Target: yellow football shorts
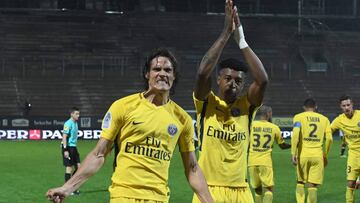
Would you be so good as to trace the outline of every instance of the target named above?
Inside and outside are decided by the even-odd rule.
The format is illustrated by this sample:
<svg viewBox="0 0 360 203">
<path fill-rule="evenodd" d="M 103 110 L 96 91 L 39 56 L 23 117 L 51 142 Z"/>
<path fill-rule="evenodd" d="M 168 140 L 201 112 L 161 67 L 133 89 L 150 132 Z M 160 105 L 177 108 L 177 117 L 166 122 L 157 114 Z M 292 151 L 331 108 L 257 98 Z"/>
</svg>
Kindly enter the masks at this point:
<svg viewBox="0 0 360 203">
<path fill-rule="evenodd" d="M 273 176 L 273 171 L 272 167 L 268 166 L 264 166 L 258 165 L 260 166 L 249 166 L 248 170 L 249 172 L 250 180 L 250 184 L 252 188 L 266 187 L 270 187 L 274 185 Z"/>
<path fill-rule="evenodd" d="M 305 183 L 322 184 L 323 180 L 324 169 L 324 165 L 323 158 L 321 157 L 300 157 L 297 166 L 297 180 Z"/>
<path fill-rule="evenodd" d="M 208 187 L 213 199 L 214 199 L 215 203 L 254 203 L 251 191 L 250 190 L 249 186 L 245 187 L 232 187 L 212 186 L 208 186 Z M 192 203 L 200 203 L 200 201 L 197 196 L 198 195 L 194 194 Z"/>
<path fill-rule="evenodd" d="M 160 201 L 150 200 L 139 199 L 123 197 L 118 197 L 114 198 L 110 198 L 110 203 L 168 203 L 168 201 L 164 202 Z"/>
<path fill-rule="evenodd" d="M 359 175 L 360 177 L 360 157 L 358 156 L 357 156 L 349 151 L 347 162 L 347 180 L 356 180 Z"/>
</svg>

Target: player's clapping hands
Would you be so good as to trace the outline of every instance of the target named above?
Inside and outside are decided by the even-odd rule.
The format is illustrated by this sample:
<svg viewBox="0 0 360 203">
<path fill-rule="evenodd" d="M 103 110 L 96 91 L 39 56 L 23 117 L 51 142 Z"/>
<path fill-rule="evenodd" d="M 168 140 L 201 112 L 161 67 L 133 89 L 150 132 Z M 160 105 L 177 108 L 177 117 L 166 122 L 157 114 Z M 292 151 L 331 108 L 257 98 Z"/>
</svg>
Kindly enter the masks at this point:
<svg viewBox="0 0 360 203">
<path fill-rule="evenodd" d="M 226 0 L 225 5 L 225 18 L 224 27 L 224 31 L 228 33 L 232 33 L 235 29 L 235 25 L 234 18 L 235 18 L 237 13 L 237 9 L 236 6 L 233 5 L 233 1 L 231 0 Z"/>
</svg>

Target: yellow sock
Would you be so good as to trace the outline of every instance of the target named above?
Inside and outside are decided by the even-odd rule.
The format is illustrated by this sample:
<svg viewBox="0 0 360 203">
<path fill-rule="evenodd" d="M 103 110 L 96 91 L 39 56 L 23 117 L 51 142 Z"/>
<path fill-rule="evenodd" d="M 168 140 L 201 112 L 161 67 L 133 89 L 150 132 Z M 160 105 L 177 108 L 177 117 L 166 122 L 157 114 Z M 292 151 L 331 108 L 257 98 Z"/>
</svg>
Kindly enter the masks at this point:
<svg viewBox="0 0 360 203">
<path fill-rule="evenodd" d="M 346 194 L 346 203 L 354 203 L 354 188 L 351 188 L 347 187 Z"/>
<path fill-rule="evenodd" d="M 296 199 L 297 203 L 305 203 L 305 197 L 304 184 L 297 184 L 296 189 Z"/>
<path fill-rule="evenodd" d="M 263 202 L 264 203 L 272 203 L 273 197 L 273 193 L 270 191 L 266 191 L 264 195 Z"/>
<path fill-rule="evenodd" d="M 255 203 L 262 203 L 262 195 L 260 195 L 256 193 L 255 194 Z"/>
<path fill-rule="evenodd" d="M 317 188 L 313 187 L 309 188 L 308 189 L 308 194 L 307 203 L 316 203 L 317 201 Z"/>
</svg>

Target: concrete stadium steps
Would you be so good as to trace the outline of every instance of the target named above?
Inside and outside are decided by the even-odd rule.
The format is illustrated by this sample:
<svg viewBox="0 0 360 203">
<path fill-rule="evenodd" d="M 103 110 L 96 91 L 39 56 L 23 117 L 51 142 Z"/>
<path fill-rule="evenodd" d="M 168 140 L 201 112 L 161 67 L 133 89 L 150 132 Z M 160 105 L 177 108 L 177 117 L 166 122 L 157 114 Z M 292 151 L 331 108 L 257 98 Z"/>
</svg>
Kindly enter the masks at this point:
<svg viewBox="0 0 360 203">
<path fill-rule="evenodd" d="M 32 105 L 31 115 L 60 116 L 67 112 L 72 106 L 76 106 L 80 108 L 83 115 L 103 115 L 112 102 L 117 99 L 142 89 L 143 83 L 136 82 L 132 82 L 123 78 L 116 78 L 108 79 L 112 82 L 108 82 L 105 80 L 92 79 L 82 80 L 65 80 L 60 78 L 46 79 L 43 78 L 39 79 L 23 79 L 17 83 L 21 92 L 21 96 L 29 99 Z"/>
<path fill-rule="evenodd" d="M 183 64 L 192 68 L 199 63 L 203 55 L 217 37 L 221 30 L 223 22 L 223 15 L 217 15 L 213 16 L 194 14 L 175 14 L 161 14 L 140 14 L 142 21 L 138 15 L 130 14 L 122 16 L 112 16 L 104 17 L 102 21 L 97 21 L 93 23 L 78 21 L 70 22 L 67 16 L 57 16 L 55 22 L 48 17 L 36 16 L 36 22 L 32 19 L 25 21 L 21 17 L 15 18 L 1 26 L 11 34 L 2 34 L 4 46 L 3 56 L 9 69 L 21 69 L 8 74 L 10 76 L 24 73 L 22 63 L 20 59 L 24 58 L 25 63 L 33 63 L 33 67 L 42 65 L 41 71 L 43 75 L 50 74 L 55 76 L 64 65 L 66 69 L 72 69 L 75 74 L 82 73 L 82 60 L 89 58 L 98 58 L 105 61 L 107 57 L 118 57 L 126 59 L 126 69 L 139 67 L 145 55 L 153 48 L 159 46 L 165 46 L 175 51 Z M 243 22 L 246 29 L 246 35 L 249 43 L 262 60 L 268 70 L 271 68 L 273 72 L 271 76 L 275 78 L 288 78 L 288 63 L 292 63 L 294 77 L 298 79 L 306 75 L 303 62 L 294 59 L 294 51 L 289 45 L 296 29 L 295 23 L 290 20 L 284 20 L 253 18 L 244 18 Z M 230 56 L 237 57 L 241 54 L 235 43 L 229 43 L 224 52 L 224 56 Z M 87 62 L 88 71 L 90 76 L 98 74 L 95 70 L 99 66 L 99 62 Z M 39 57 L 45 60 L 29 62 L 29 57 Z M 18 63 L 12 63 L 10 59 L 12 55 Z M 36 29 L 28 29 L 30 25 L 34 25 Z M 30 71 L 25 71 L 25 75 L 29 74 Z M 54 57 L 58 60 L 50 60 Z M 182 71 L 187 73 L 190 71 Z"/>
<path fill-rule="evenodd" d="M 346 78 L 360 78 L 360 66 L 359 68 L 360 61 L 360 57 L 358 53 L 360 52 L 360 33 L 356 32 L 347 32 L 341 31 L 343 32 L 333 32 L 329 34 L 328 38 L 329 38 L 328 42 L 332 44 L 330 45 L 335 48 L 334 51 L 334 55 L 338 60 L 338 70 L 337 72 L 339 76 Z"/>
<path fill-rule="evenodd" d="M 29 115 L 46 116 L 62 116 L 67 113 L 69 108 L 73 106 L 77 106 L 81 109 L 82 115 L 95 116 L 103 116 L 113 101 L 130 94 L 139 92 L 144 90 L 144 85 L 141 78 L 137 75 L 122 77 L 108 77 L 103 79 L 93 78 L 82 79 L 46 78 L 41 77 L 35 78 L 4 80 L 0 82 L 0 94 L 4 95 L 0 101 L 0 111 L 2 115 L 21 115 L 23 102 L 28 99 L 32 105 L 32 109 Z M 274 115 L 279 116 L 291 116 L 302 111 L 303 101 L 307 98 L 312 97 L 317 101 L 320 112 L 332 118 L 339 114 L 338 99 L 342 94 L 348 94 L 354 98 L 355 105 L 360 99 L 360 83 L 356 80 L 343 80 L 324 82 L 320 80 L 307 80 L 271 80 L 265 94 L 264 103 L 273 107 Z M 192 95 L 195 81 L 193 77 L 183 77 L 175 90 L 175 94 L 171 98 L 185 109 L 190 110 L 194 109 Z M 251 77 L 246 86 L 248 87 L 251 82 Z"/>
<path fill-rule="evenodd" d="M 338 101 L 339 97 L 344 94 L 348 94 L 353 97 L 354 102 L 356 107 L 357 101 L 360 101 L 360 83 L 356 80 L 340 80 L 324 82 L 324 78 L 321 80 L 313 80 L 309 79 L 303 80 L 271 80 L 267 89 L 265 96 L 264 103 L 273 107 L 274 115 L 281 116 L 290 116 L 303 111 L 302 106 L 303 106 L 303 102 L 306 98 L 313 97 L 316 101 L 318 105 L 318 111 L 333 119 L 340 111 Z"/>
<path fill-rule="evenodd" d="M 304 99 L 308 97 L 308 94 L 300 81 L 296 80 L 270 80 L 268 87 L 265 94 L 264 100 L 264 104 L 270 105 L 273 109 L 273 114 L 279 116 L 283 116 L 294 115 L 302 110 L 302 106 Z"/>
<path fill-rule="evenodd" d="M 1 97 L 0 102 L 0 109 L 1 115 L 19 115 L 21 112 L 22 103 L 21 103 L 20 99 L 17 85 L 15 80 L 11 80 L 7 81 L 0 81 L 0 93 Z"/>
<path fill-rule="evenodd" d="M 180 63 L 179 69 L 182 76 L 173 99 L 186 109 L 193 109 L 192 93 L 197 67 L 203 56 L 220 33 L 223 25 L 223 15 L 184 14 L 174 13 L 129 13 L 122 15 L 105 15 L 74 13 L 40 13 L 34 14 L 3 14 L 0 28 L 1 78 L 5 86 L 0 90 L 4 98 L 0 103 L 0 113 L 6 115 L 20 114 L 16 103 L 22 102 L 22 97 L 29 97 L 34 106 L 30 114 L 41 115 L 54 115 L 63 116 L 71 106 L 77 105 L 81 108 L 83 115 L 103 115 L 111 103 L 119 98 L 143 89 L 141 74 L 144 58 L 155 47 L 165 47 L 174 51 Z M 305 98 L 312 96 L 317 100 L 321 111 L 330 114 L 337 112 L 337 98 L 343 93 L 347 92 L 353 96 L 355 101 L 360 101 L 357 77 L 360 72 L 357 68 L 360 63 L 360 37 L 359 33 L 330 31 L 324 33 L 328 58 L 336 59 L 328 76 L 313 74 L 307 74 L 304 63 L 298 56 L 297 38 L 295 34 L 297 27 L 296 20 L 248 17 L 242 19 L 247 40 L 264 64 L 271 78 L 264 102 L 274 107 L 274 115 L 288 116 L 302 111 L 302 104 Z M 221 58 L 241 56 L 241 52 L 231 38 L 229 44 L 225 48 Z M 314 43 L 302 43 L 305 49 L 313 49 Z M 16 84 L 11 78 L 16 78 Z"/>
<path fill-rule="evenodd" d="M 311 92 L 312 95 L 317 101 L 319 108 L 324 112 L 330 117 L 334 117 L 340 112 L 338 100 L 341 95 L 348 94 L 353 98 L 355 106 L 360 100 L 360 94 L 359 96 L 360 88 L 360 81 L 356 80 L 350 80 L 332 81 L 326 82 L 315 80 L 308 80 L 304 83 Z"/>
<path fill-rule="evenodd" d="M 43 78 L 37 78 L 28 80 L 24 79 L 18 82 L 21 93 L 24 97 L 29 98 L 32 105 L 32 109 L 29 115 L 42 115 L 49 116 L 54 115 L 59 116 L 62 114 L 66 114 L 72 106 L 79 106 L 81 100 L 79 96 L 75 96 L 79 87 L 80 83 L 79 82 L 75 82 L 52 79 L 53 80 L 47 80 Z"/>
<path fill-rule="evenodd" d="M 194 50 L 201 54 L 200 59 L 220 33 L 223 25 L 223 15 L 214 15 L 166 13 L 150 14 L 130 14 L 119 16 L 102 16 L 100 21 L 95 19 L 99 16 L 86 16 L 79 14 L 79 18 L 88 18 L 84 20 L 79 20 L 71 14 L 43 15 L 39 14 L 35 16 L 19 15 L 6 17 L 0 28 L 0 41 L 3 47 L 2 55 L 8 63 L 9 68 L 22 68 L 10 62 L 10 58 L 20 59 L 30 57 L 49 58 L 54 57 L 65 58 L 70 56 L 74 58 L 118 56 L 128 58 L 128 67 L 139 66 L 139 57 L 142 61 L 143 56 L 152 49 L 159 46 L 166 47 L 182 53 L 180 56 L 191 63 L 192 57 L 190 52 Z M 245 18 L 243 21 L 248 39 L 253 48 L 265 62 L 274 63 L 278 61 L 282 61 L 286 58 L 287 48 L 286 42 L 292 33 L 292 29 L 276 29 L 282 26 L 291 27 L 285 24 L 270 20 Z M 241 55 L 234 42 L 230 45 L 225 52 L 236 56 Z M 47 66 L 58 66 L 58 64 L 52 65 L 53 61 L 47 61 Z M 40 60 L 38 66 L 43 65 Z M 266 25 L 273 22 L 272 26 Z"/>
</svg>

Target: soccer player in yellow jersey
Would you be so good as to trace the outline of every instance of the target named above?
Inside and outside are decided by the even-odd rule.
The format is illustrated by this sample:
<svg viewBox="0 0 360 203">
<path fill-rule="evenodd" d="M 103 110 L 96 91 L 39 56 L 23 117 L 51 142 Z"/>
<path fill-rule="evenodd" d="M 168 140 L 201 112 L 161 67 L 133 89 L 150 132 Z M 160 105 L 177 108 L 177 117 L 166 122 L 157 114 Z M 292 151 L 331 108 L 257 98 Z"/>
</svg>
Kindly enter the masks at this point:
<svg viewBox="0 0 360 203">
<path fill-rule="evenodd" d="M 226 0 L 225 7 L 225 19 L 223 31 L 216 41 L 204 56 L 198 69 L 194 92 L 194 100 L 197 116 L 197 127 L 201 145 L 200 147 L 199 164 L 203 171 L 208 183 L 212 196 L 217 203 L 250 203 L 254 201 L 246 179 L 247 173 L 247 159 L 249 140 L 249 127 L 253 110 L 261 105 L 268 80 L 266 72 L 261 62 L 253 51 L 247 44 L 244 37 L 243 29 L 240 23 L 236 8 L 233 4 L 232 0 Z M 235 59 L 226 59 L 219 63 L 217 79 L 218 91 L 216 95 L 211 89 L 211 76 L 225 45 L 233 34 L 236 42 L 239 46 L 248 65 L 254 81 L 250 86 L 247 92 L 240 94 L 245 82 L 245 74 L 248 68 L 243 63 Z M 194 195 L 193 202 L 199 202 L 198 198 Z"/>
<path fill-rule="evenodd" d="M 276 124 L 271 123 L 272 119 L 272 108 L 268 106 L 263 105 L 256 113 L 260 116 L 260 120 L 253 121 L 251 128 L 250 141 L 250 145 L 248 161 L 250 184 L 255 191 L 255 203 L 271 203 L 273 199 L 273 195 L 272 192 L 274 184 L 273 177 L 273 171 L 271 153 L 272 155 L 272 148 L 275 141 L 281 149 L 288 149 L 292 146 L 288 144 L 282 138 L 280 129 Z M 262 188 L 265 188 L 264 195 Z"/>
<path fill-rule="evenodd" d="M 183 109 L 170 99 L 170 91 L 176 81 L 176 71 L 177 63 L 175 58 L 169 50 L 161 49 L 151 54 L 146 61 L 144 68 L 144 76 L 148 86 L 145 92 L 131 95 L 118 100 L 113 103 L 103 119 L 101 137 L 96 146 L 88 155 L 75 175 L 61 187 L 52 189 L 47 192 L 48 198 L 55 202 L 60 202 L 87 180 L 91 176 L 98 171 L 103 164 L 106 156 L 114 146 L 116 150 L 116 165 L 112 178 L 112 183 L 109 188 L 110 194 L 110 203 L 167 203 L 169 199 L 168 174 L 169 165 L 174 149 L 178 144 L 182 157 L 186 176 L 193 190 L 203 202 L 213 202 L 204 177 L 196 160 L 194 149 L 192 119 Z"/>
<path fill-rule="evenodd" d="M 360 110 L 353 110 L 353 102 L 350 96 L 346 95 L 340 97 L 339 101 L 341 110 L 344 112 L 334 119 L 331 125 L 331 129 L 333 133 L 337 130 L 342 130 L 344 139 L 348 147 L 347 172 L 347 182 L 346 199 L 346 203 L 354 203 L 354 193 L 356 185 L 356 180 L 359 175 L 360 177 Z"/>
<path fill-rule="evenodd" d="M 297 176 L 296 197 L 297 203 L 305 203 L 305 197 L 304 186 L 307 182 L 308 192 L 307 203 L 313 203 L 317 202 L 317 187 L 322 184 L 323 180 L 324 167 L 327 165 L 327 157 L 332 141 L 332 137 L 330 125 L 330 120 L 321 114 L 316 112 L 317 106 L 315 100 L 311 98 L 304 100 L 304 112 L 295 115 L 293 119 L 293 133 L 291 141 L 291 145 L 292 163 L 297 167 Z M 322 146 L 325 141 L 325 147 Z"/>
</svg>

